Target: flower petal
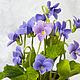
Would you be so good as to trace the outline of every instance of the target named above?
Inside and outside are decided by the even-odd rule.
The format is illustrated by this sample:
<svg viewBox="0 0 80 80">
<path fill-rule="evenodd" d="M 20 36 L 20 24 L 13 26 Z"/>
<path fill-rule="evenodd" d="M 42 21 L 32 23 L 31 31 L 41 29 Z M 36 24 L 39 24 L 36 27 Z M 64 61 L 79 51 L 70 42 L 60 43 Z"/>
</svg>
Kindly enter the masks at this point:
<svg viewBox="0 0 80 80">
<path fill-rule="evenodd" d="M 56 27 L 54 22 L 53 34 L 55 34 L 55 31 Z"/>
<path fill-rule="evenodd" d="M 22 53 L 20 46 L 17 46 L 16 49 L 16 51 L 20 51 Z"/>
<path fill-rule="evenodd" d="M 8 36 L 9 39 L 12 40 L 13 40 L 13 36 L 14 34 L 13 33 L 9 33 Z"/>
<path fill-rule="evenodd" d="M 63 35 L 67 40 L 68 38 L 68 34 L 63 34 Z"/>
<path fill-rule="evenodd" d="M 36 23 L 39 19 L 40 20 L 44 21 L 44 16 L 40 14 L 36 14 L 35 19 L 36 17 Z"/>
<path fill-rule="evenodd" d="M 56 4 L 51 8 L 55 8 L 58 7 L 60 3 L 58 3 Z"/>
<path fill-rule="evenodd" d="M 78 41 L 77 43 L 74 39 L 74 43 L 76 50 L 79 46 Z"/>
<path fill-rule="evenodd" d="M 62 23 L 62 29 L 61 27 L 62 30 L 66 28 L 66 22 L 64 20 Z"/>
<path fill-rule="evenodd" d="M 54 19 L 58 19 L 58 17 L 57 13 L 53 11 L 53 16 L 56 18 Z"/>
<path fill-rule="evenodd" d="M 53 64 L 50 62 L 47 62 L 43 63 L 44 68 L 46 68 L 46 71 L 51 71 L 52 67 L 53 69 Z"/>
<path fill-rule="evenodd" d="M 38 38 L 41 43 L 46 37 L 46 32 L 43 36 L 40 32 L 38 35 Z"/>
<path fill-rule="evenodd" d="M 13 57 L 17 57 L 17 54 L 14 50 L 13 53 Z"/>
<path fill-rule="evenodd" d="M 53 60 L 49 58 L 47 59 L 45 59 L 43 63 L 48 62 L 52 63 L 52 66 L 54 64 Z"/>
<path fill-rule="evenodd" d="M 52 30 L 51 27 L 45 27 L 44 29 L 46 33 L 46 35 L 49 35 L 50 34 Z"/>
<path fill-rule="evenodd" d="M 13 37 L 13 41 L 17 41 L 16 40 L 17 37 L 19 40 L 19 35 L 15 33 Z"/>
<path fill-rule="evenodd" d="M 61 23 L 60 22 L 56 22 L 55 26 L 60 30 L 61 28 Z"/>
<path fill-rule="evenodd" d="M 77 59 L 77 57 L 75 53 L 74 54 L 74 50 L 71 54 L 71 56 L 73 59 Z"/>
<path fill-rule="evenodd" d="M 51 1 L 48 1 L 47 4 L 48 9 L 50 9 L 51 3 Z"/>
<path fill-rule="evenodd" d="M 74 44 L 70 44 L 68 47 L 69 52 L 75 51 L 76 49 L 75 50 L 75 45 Z"/>
<path fill-rule="evenodd" d="M 13 43 L 15 41 L 10 41 L 9 43 L 8 41 L 7 47 Z"/>
<path fill-rule="evenodd" d="M 23 34 L 27 33 L 27 29 L 25 28 L 20 28 L 15 32 L 18 34 Z"/>
<path fill-rule="evenodd" d="M 80 56 L 80 48 L 78 49 L 77 50 L 78 54 L 76 55 Z"/>
<path fill-rule="evenodd" d="M 69 29 L 65 29 L 63 33 L 66 34 L 70 34 L 71 32 L 71 30 Z"/>
<path fill-rule="evenodd" d="M 35 61 L 39 61 L 42 62 L 46 59 L 43 55 L 39 54 L 38 54 L 35 59 Z"/>
<path fill-rule="evenodd" d="M 54 9 L 57 14 L 61 12 L 61 8 L 57 9 Z"/>
<path fill-rule="evenodd" d="M 52 23 L 46 23 L 45 22 L 44 27 L 51 27 L 52 30 L 54 26 L 54 24 Z"/>
<path fill-rule="evenodd" d="M 40 67 L 41 69 L 42 63 L 39 61 L 37 61 L 33 63 L 33 65 L 34 69 L 39 70 Z"/>
<path fill-rule="evenodd" d="M 46 72 L 46 68 L 43 69 L 39 68 L 39 70 L 42 75 Z"/>
</svg>

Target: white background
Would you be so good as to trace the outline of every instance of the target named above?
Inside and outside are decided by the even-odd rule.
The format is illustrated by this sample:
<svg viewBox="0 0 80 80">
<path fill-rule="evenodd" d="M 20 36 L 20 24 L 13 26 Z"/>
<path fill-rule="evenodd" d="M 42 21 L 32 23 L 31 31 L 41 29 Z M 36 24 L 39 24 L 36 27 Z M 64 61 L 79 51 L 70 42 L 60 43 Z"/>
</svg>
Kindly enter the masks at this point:
<svg viewBox="0 0 80 80">
<path fill-rule="evenodd" d="M 7 64 L 9 64 L 13 65 L 12 58 L 13 60 L 13 56 L 12 51 L 15 51 L 15 49 L 17 45 L 18 44 L 14 43 L 8 47 L 6 46 L 9 41 L 8 36 L 7 38 L 8 33 L 13 32 L 24 22 L 22 21 L 26 21 L 27 22 L 30 18 L 34 16 L 38 13 L 42 13 L 41 7 L 42 5 L 46 5 L 47 1 L 48 0 L 0 0 L 0 71 L 3 71 L 3 67 Z M 58 20 L 62 21 L 64 20 L 71 19 L 73 22 L 73 16 L 77 16 L 75 17 L 80 18 L 80 0 L 52 0 L 52 5 L 53 5 L 59 2 L 60 3 L 59 7 L 61 7 L 62 11 L 59 15 L 59 16 Z M 80 29 L 78 29 L 74 34 L 70 34 L 69 37 L 69 39 L 67 41 L 68 44 L 72 43 L 74 39 L 75 40 L 78 41 L 80 44 Z M 70 80 L 80 80 L 80 74 L 78 75 L 77 75 L 73 77 L 70 78 Z M 37 38 L 36 37 L 34 43 L 36 50 L 38 46 L 38 44 L 39 42 Z M 67 55 L 66 53 L 68 59 L 71 60 L 73 60 L 68 53 L 67 51 Z M 75 61 L 80 63 L 80 57 L 78 57 Z M 31 40 L 27 39 L 27 43 L 25 44 L 29 45 Z M 41 50 L 43 50 L 43 45 L 41 45 Z M 6 78 L 6 79 L 3 80 L 10 80 Z M 53 17 L 52 20 L 54 19 Z M 69 27 L 68 25 L 67 27 Z"/>
</svg>

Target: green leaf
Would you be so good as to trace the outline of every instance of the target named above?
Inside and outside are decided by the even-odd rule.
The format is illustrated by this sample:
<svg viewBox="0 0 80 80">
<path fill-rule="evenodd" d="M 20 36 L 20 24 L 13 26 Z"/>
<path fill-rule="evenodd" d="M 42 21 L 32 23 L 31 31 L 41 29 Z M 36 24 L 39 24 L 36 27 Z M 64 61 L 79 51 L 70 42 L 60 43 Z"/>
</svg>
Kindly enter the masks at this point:
<svg viewBox="0 0 80 80">
<path fill-rule="evenodd" d="M 72 76 L 80 73 L 80 64 L 75 62 L 76 61 L 70 61 L 70 69 L 71 67 L 70 76 Z"/>
<path fill-rule="evenodd" d="M 40 76 L 39 75 L 34 68 L 30 66 L 30 67 L 27 68 L 27 80 L 38 80 L 36 79 Z"/>
<path fill-rule="evenodd" d="M 35 50 L 34 47 L 31 51 L 31 66 L 33 66 L 34 61 L 35 63 L 36 52 L 35 54 Z M 25 60 L 24 65 L 25 68 L 29 67 L 29 58 L 30 52 L 26 53 L 28 54 L 26 58 L 26 62 Z"/>
<path fill-rule="evenodd" d="M 3 77 L 3 72 L 0 72 L 0 80 L 2 80 L 2 79 L 6 77 L 4 75 Z"/>
<path fill-rule="evenodd" d="M 47 57 L 52 59 L 55 60 L 55 58 L 59 56 L 64 47 L 64 45 L 61 41 L 59 44 L 53 45 L 50 47 L 46 48 L 46 55 Z"/>
<path fill-rule="evenodd" d="M 61 60 L 57 65 L 57 69 L 59 76 L 60 76 L 58 80 L 62 80 L 60 79 L 64 80 L 70 76 L 70 69 L 69 60 Z"/>
<path fill-rule="evenodd" d="M 18 65 L 12 66 L 7 65 L 4 67 L 3 76 L 10 78 L 13 78 L 17 76 L 22 75 L 24 71 L 24 69 Z"/>
</svg>

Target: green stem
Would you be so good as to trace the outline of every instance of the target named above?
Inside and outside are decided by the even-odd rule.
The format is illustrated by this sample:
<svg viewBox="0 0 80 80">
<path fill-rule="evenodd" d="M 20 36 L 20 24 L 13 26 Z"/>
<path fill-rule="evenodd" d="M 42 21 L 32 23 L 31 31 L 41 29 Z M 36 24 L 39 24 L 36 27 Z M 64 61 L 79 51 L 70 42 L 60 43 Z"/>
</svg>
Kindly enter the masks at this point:
<svg viewBox="0 0 80 80">
<path fill-rule="evenodd" d="M 32 37 L 32 50 L 33 48 L 33 35 Z"/>
<path fill-rule="evenodd" d="M 56 74 L 57 76 L 57 70 L 54 75 L 53 80 L 55 80 Z"/>
<path fill-rule="evenodd" d="M 31 50 L 30 46 L 26 46 L 23 51 L 24 54 L 25 52 L 25 51 L 28 47 L 30 49 L 30 53 L 29 60 L 29 66 L 31 66 Z"/>
<path fill-rule="evenodd" d="M 50 80 L 52 79 L 52 69 L 50 72 Z"/>
<path fill-rule="evenodd" d="M 42 80 L 42 76 L 40 72 L 40 80 Z"/>
<path fill-rule="evenodd" d="M 46 40 L 44 38 L 44 55 L 46 55 Z"/>
<path fill-rule="evenodd" d="M 70 25 L 70 29 L 72 29 L 71 26 L 71 20 L 67 19 L 69 20 L 66 20 L 67 23 L 68 21 Z"/>
<path fill-rule="evenodd" d="M 42 9 L 43 13 L 44 13 L 46 18 L 46 22 L 50 23 L 50 21 L 45 12 L 43 8 L 47 9 L 46 8 L 43 4 Z"/>
<path fill-rule="evenodd" d="M 37 54 L 38 55 L 40 49 L 41 43 L 40 41 L 38 49 Z"/>
<path fill-rule="evenodd" d="M 64 60 L 66 58 L 64 53 Z M 65 42 L 65 38 L 64 36 L 64 41 L 62 42 Z"/>
<path fill-rule="evenodd" d="M 23 40 L 21 34 L 20 35 L 21 41 L 20 45 L 24 44 L 23 43 Z"/>
</svg>

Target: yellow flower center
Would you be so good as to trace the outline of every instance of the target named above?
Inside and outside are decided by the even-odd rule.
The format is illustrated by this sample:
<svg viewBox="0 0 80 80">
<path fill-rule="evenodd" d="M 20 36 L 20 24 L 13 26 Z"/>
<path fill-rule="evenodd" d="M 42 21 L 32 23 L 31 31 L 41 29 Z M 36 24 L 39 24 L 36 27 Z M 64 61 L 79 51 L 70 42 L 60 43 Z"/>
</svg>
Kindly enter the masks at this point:
<svg viewBox="0 0 80 80">
<path fill-rule="evenodd" d="M 73 52 L 77 53 L 79 52 L 75 51 Z"/>
<path fill-rule="evenodd" d="M 42 31 L 42 35 L 46 34 L 45 33 L 45 31 Z"/>
<path fill-rule="evenodd" d="M 41 70 L 45 68 L 43 67 L 41 67 Z"/>
</svg>

